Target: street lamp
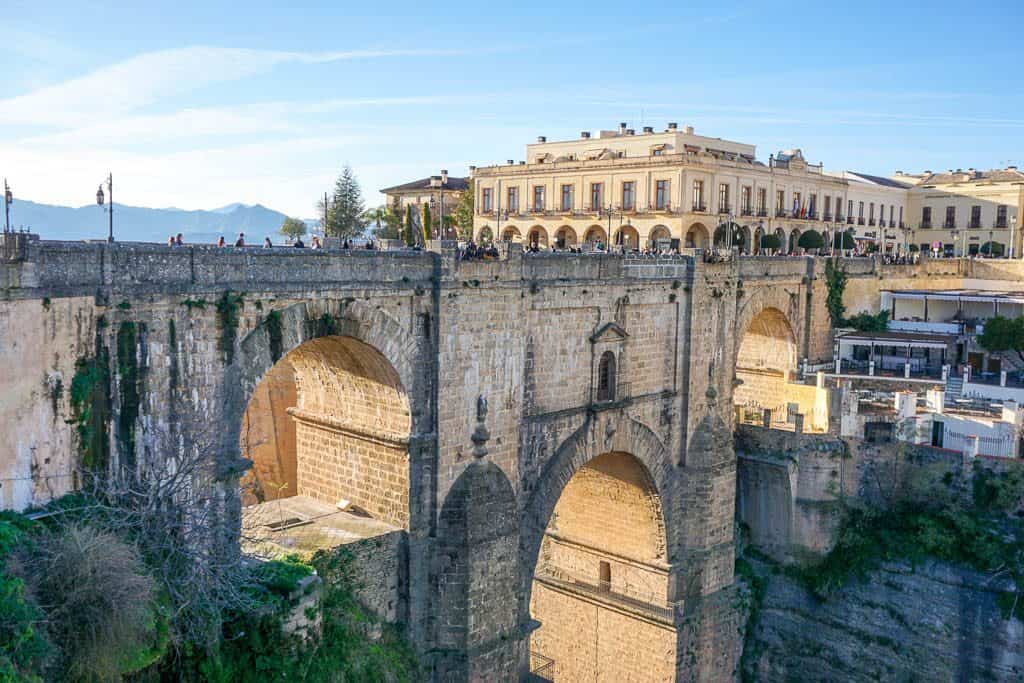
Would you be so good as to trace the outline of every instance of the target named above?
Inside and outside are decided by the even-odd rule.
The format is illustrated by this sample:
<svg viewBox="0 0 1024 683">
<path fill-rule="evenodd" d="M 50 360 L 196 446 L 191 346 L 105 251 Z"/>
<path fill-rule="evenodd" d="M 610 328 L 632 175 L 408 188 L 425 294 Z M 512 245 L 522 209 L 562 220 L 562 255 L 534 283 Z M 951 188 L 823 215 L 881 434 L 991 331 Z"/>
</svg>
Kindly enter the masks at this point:
<svg viewBox="0 0 1024 683">
<path fill-rule="evenodd" d="M 446 230 L 444 218 L 444 187 L 447 183 L 447 170 L 442 169 L 441 176 L 431 176 L 430 181 L 431 187 L 437 188 L 439 192 L 440 206 L 440 211 L 438 214 L 439 225 L 441 226 L 441 238 L 444 239 L 449 236 L 450 229 Z M 432 195 L 430 202 L 432 213 L 436 207 L 435 199 Z"/>
<path fill-rule="evenodd" d="M 615 208 L 610 203 L 604 210 L 608 220 L 608 231 L 606 236 L 608 240 L 606 247 L 606 250 L 610 253 L 614 241 L 612 237 L 612 226 L 611 226 L 613 214 L 615 213 Z M 624 213 L 618 211 L 620 227 L 621 228 L 624 218 Z"/>
<path fill-rule="evenodd" d="M 108 243 L 114 243 L 113 228 L 113 215 L 114 209 L 112 183 L 112 172 L 106 180 L 109 196 L 109 206 L 107 209 L 109 219 L 108 238 Z M 103 182 L 98 187 L 96 194 L 97 205 L 103 206 L 105 201 L 103 189 Z"/>
<path fill-rule="evenodd" d="M 5 225 L 4 232 L 10 232 L 9 209 L 13 201 L 13 195 L 5 177 L 4 184 L 4 192 L 5 214 Z"/>
<path fill-rule="evenodd" d="M 1007 258 L 1011 259 L 1014 258 L 1015 252 L 1015 227 L 1017 220 L 1017 216 L 1015 215 L 1010 217 L 1010 241 Z M 1017 210 L 1024 210 L 1023 206 Z"/>
</svg>

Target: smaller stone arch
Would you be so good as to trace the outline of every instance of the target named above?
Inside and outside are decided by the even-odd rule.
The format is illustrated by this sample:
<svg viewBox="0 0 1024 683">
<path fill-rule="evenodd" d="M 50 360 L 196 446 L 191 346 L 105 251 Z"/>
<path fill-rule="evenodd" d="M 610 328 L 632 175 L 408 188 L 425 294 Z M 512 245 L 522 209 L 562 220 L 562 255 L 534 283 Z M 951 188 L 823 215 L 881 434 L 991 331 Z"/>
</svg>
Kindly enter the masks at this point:
<svg viewBox="0 0 1024 683">
<path fill-rule="evenodd" d="M 480 228 L 477 234 L 477 243 L 485 245 L 489 244 L 494 240 L 492 229 L 486 225 Z"/>
<path fill-rule="evenodd" d="M 687 231 L 684 240 L 684 246 L 687 248 L 698 248 L 705 249 L 709 247 L 710 243 L 710 235 L 708 229 L 703 223 L 698 222 L 691 225 Z"/>
<path fill-rule="evenodd" d="M 657 249 L 659 240 L 671 240 L 671 233 L 668 227 L 663 225 L 657 225 L 649 232 L 648 244 L 650 249 Z"/>
<path fill-rule="evenodd" d="M 536 225 L 531 227 L 527 235 L 527 244 L 532 247 L 545 248 L 548 246 L 548 235 L 547 230 L 542 226 Z"/>
<path fill-rule="evenodd" d="M 619 228 L 615 234 L 615 245 L 629 251 L 639 250 L 639 234 L 635 227 L 627 224 Z"/>
<path fill-rule="evenodd" d="M 584 242 L 591 244 L 601 243 L 607 246 L 607 234 L 604 228 L 598 225 L 592 225 L 586 229 L 584 237 Z"/>
<path fill-rule="evenodd" d="M 575 230 L 571 227 L 567 225 L 563 225 L 555 232 L 555 247 L 559 249 L 567 249 L 574 248 L 577 243 L 577 236 Z"/>
<path fill-rule="evenodd" d="M 796 254 L 799 250 L 798 244 L 801 232 L 798 228 L 793 228 L 789 234 L 788 251 L 791 254 Z"/>
<path fill-rule="evenodd" d="M 502 229 L 502 241 L 518 243 L 522 241 L 522 236 L 518 228 L 514 226 L 508 226 Z"/>
</svg>

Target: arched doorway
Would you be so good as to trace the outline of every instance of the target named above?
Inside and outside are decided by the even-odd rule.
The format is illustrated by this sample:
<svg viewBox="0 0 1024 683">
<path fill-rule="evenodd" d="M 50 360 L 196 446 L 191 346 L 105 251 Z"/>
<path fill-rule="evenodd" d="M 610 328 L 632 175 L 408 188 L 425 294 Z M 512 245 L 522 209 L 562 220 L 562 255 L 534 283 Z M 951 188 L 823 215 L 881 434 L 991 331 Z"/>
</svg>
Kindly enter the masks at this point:
<svg viewBox="0 0 1024 683">
<path fill-rule="evenodd" d="M 632 680 L 642 671 L 646 680 L 675 680 L 677 636 L 668 600 L 669 568 L 666 562 L 666 532 L 660 497 L 650 473 L 636 456 L 613 450 L 597 456 L 578 469 L 561 492 L 542 540 L 530 595 L 530 614 L 541 626 L 531 634 L 530 649 L 534 662 L 551 660 L 554 680 Z M 626 631 L 635 647 L 622 649 L 619 645 Z"/>
<path fill-rule="evenodd" d="M 759 225 L 759 227 L 755 229 L 754 236 L 753 244 L 752 246 L 754 254 L 760 254 L 762 251 L 762 244 L 763 238 L 765 234 L 763 229 Z"/>
<path fill-rule="evenodd" d="M 546 230 L 541 226 L 533 226 L 528 233 L 527 243 L 530 247 L 545 248 L 548 246 L 548 235 Z"/>
<path fill-rule="evenodd" d="M 684 246 L 687 248 L 699 248 L 704 249 L 709 246 L 709 233 L 707 228 L 701 223 L 695 223 L 689 227 L 684 239 Z"/>
<path fill-rule="evenodd" d="M 489 226 L 484 226 L 477 232 L 477 244 L 487 245 L 493 241 L 493 232 Z"/>
<path fill-rule="evenodd" d="M 768 307 L 762 310 L 752 319 L 744 333 L 736 355 L 736 377 L 743 382 L 734 388 L 734 404 L 760 410 L 765 408 L 780 411 L 779 416 L 783 416 L 788 398 L 786 384 L 797 368 L 798 356 L 796 337 L 787 317 L 780 309 Z"/>
<path fill-rule="evenodd" d="M 797 254 L 799 250 L 798 244 L 801 232 L 798 228 L 793 228 L 789 235 L 788 250 L 788 254 Z"/>
<path fill-rule="evenodd" d="M 586 231 L 584 238 L 585 243 L 593 245 L 600 243 L 607 246 L 607 234 L 601 226 L 595 225 L 591 225 Z"/>
<path fill-rule="evenodd" d="M 615 246 L 620 247 L 628 251 L 634 251 L 639 249 L 639 235 L 636 229 L 630 225 L 624 225 L 615 232 Z"/>
<path fill-rule="evenodd" d="M 507 242 L 513 242 L 518 243 L 522 241 L 522 236 L 518 229 L 514 226 L 508 226 L 502 230 L 502 241 Z"/>
<path fill-rule="evenodd" d="M 562 226 L 556 231 L 555 238 L 555 247 L 558 249 L 565 249 L 574 248 L 577 243 L 577 237 L 575 231 L 569 226 Z"/>
<path fill-rule="evenodd" d="M 651 230 L 648 241 L 650 250 L 664 249 L 670 248 L 666 245 L 671 239 L 671 234 L 668 228 L 663 225 L 658 225 Z"/>
<path fill-rule="evenodd" d="M 395 368 L 375 347 L 349 336 L 325 336 L 306 341 L 282 357 L 263 376 L 252 393 L 242 417 L 239 444 L 241 455 L 254 463 L 243 479 L 244 524 L 250 529 L 258 527 L 268 534 L 323 515 L 349 514 L 374 520 L 363 525 L 371 535 L 409 526 L 409 469 L 408 444 L 412 425 L 409 398 Z"/>
</svg>

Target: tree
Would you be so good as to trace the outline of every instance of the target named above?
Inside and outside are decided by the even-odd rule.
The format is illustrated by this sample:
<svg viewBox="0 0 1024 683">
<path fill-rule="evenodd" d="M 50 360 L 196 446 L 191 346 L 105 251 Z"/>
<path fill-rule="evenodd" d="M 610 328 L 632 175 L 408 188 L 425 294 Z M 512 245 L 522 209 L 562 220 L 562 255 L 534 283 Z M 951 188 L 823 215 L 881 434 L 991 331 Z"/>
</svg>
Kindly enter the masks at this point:
<svg viewBox="0 0 1024 683">
<path fill-rule="evenodd" d="M 777 250 L 781 248 L 781 241 L 778 235 L 771 233 L 761 236 L 760 245 L 761 250 Z"/>
<path fill-rule="evenodd" d="M 836 328 L 843 323 L 844 315 L 846 308 L 843 302 L 843 295 L 848 277 L 844 269 L 836 264 L 835 259 L 827 259 L 825 266 L 825 270 L 827 290 L 826 305 L 832 325 Z"/>
<path fill-rule="evenodd" d="M 825 242 L 821 234 L 815 230 L 810 229 L 803 232 L 800 236 L 798 240 L 797 246 L 806 250 L 819 249 L 823 248 L 825 246 Z"/>
<path fill-rule="evenodd" d="M 474 182 L 471 178 L 467 183 L 467 187 L 463 192 L 459 200 L 451 213 L 451 218 L 454 222 L 459 239 L 469 241 L 472 239 L 474 214 Z"/>
<path fill-rule="evenodd" d="M 407 246 L 413 246 L 417 243 L 415 233 L 416 224 L 412 205 L 411 204 L 407 206 L 404 229 L 403 232 L 403 240 Z"/>
<path fill-rule="evenodd" d="M 307 233 L 307 227 L 304 221 L 286 216 L 280 228 L 279 232 L 291 241 L 301 237 Z"/>
<path fill-rule="evenodd" d="M 362 233 L 365 227 L 364 218 L 365 207 L 359 184 L 350 166 L 346 165 L 336 182 L 333 195 L 329 205 L 326 209 L 326 223 L 323 228 L 325 236 L 345 238 L 355 237 Z M 324 209 L 322 201 L 320 206 L 323 215 Z"/>
<path fill-rule="evenodd" d="M 980 249 L 980 253 L 987 256 L 999 257 L 1003 256 L 1005 248 L 1004 244 L 990 241 L 982 245 Z"/>
<path fill-rule="evenodd" d="M 845 250 L 849 250 L 855 248 L 855 241 L 852 234 L 848 231 L 834 233 L 832 239 L 832 246 L 834 249 Z"/>
<path fill-rule="evenodd" d="M 889 312 L 883 310 L 876 314 L 871 314 L 866 311 L 863 311 L 849 318 L 845 321 L 846 325 L 850 326 L 861 332 L 882 332 L 888 330 L 888 324 Z"/>
<path fill-rule="evenodd" d="M 373 214 L 372 222 L 375 226 L 373 233 L 375 237 L 379 239 L 398 240 L 403 239 L 402 230 L 402 216 L 398 204 L 388 206 L 381 206 L 376 209 L 372 209 L 367 212 L 368 215 Z"/>
<path fill-rule="evenodd" d="M 423 206 L 423 238 L 425 243 L 431 239 L 432 235 L 432 218 L 429 205 L 425 203 Z"/>
<path fill-rule="evenodd" d="M 1024 316 L 1012 319 L 1001 316 L 996 316 L 984 322 L 983 334 L 977 336 L 977 341 L 980 346 L 991 353 L 998 353 L 1012 351 L 1016 352 L 1020 358 L 1024 361 Z"/>
</svg>

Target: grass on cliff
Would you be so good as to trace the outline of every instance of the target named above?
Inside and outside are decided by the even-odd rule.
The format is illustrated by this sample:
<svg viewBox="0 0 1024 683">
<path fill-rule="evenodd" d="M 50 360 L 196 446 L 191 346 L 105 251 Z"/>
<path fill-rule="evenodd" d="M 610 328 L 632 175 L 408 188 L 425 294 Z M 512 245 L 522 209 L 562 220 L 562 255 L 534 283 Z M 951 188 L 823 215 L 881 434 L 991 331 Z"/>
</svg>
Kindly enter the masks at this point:
<svg viewBox="0 0 1024 683">
<path fill-rule="evenodd" d="M 1019 596 L 1024 594 L 1024 523 L 1019 515 L 1024 498 L 1024 466 L 1012 462 L 1004 473 L 977 467 L 969 478 L 947 473 L 924 473 L 911 483 L 885 508 L 851 507 L 847 509 L 834 548 L 821 562 L 797 572 L 818 597 L 825 599 L 853 578 L 862 578 L 884 561 L 902 559 L 918 564 L 930 558 L 966 565 L 994 577 L 1001 576 L 1014 580 L 1018 592 L 1005 594 L 1000 601 L 1007 614 L 1020 617 L 1024 603 L 1017 605 Z"/>
</svg>

